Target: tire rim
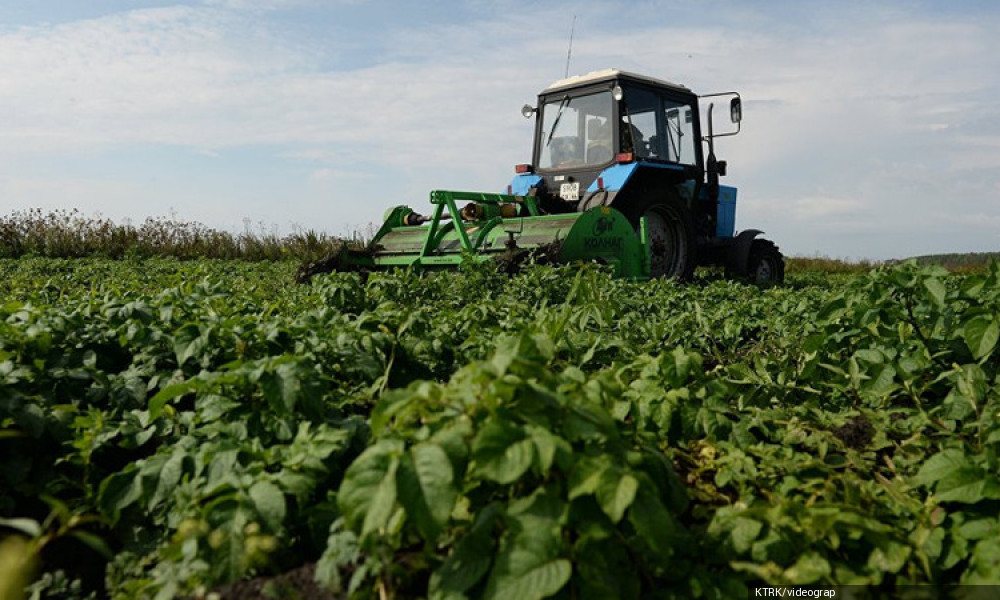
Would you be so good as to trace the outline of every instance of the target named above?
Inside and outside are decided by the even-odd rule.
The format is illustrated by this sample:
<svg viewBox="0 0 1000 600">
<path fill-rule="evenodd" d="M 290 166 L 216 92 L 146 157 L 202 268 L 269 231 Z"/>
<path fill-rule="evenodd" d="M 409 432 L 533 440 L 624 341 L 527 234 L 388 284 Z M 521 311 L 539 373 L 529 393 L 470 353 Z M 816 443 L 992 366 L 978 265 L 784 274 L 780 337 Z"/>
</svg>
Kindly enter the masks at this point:
<svg viewBox="0 0 1000 600">
<path fill-rule="evenodd" d="M 759 283 L 770 282 L 773 278 L 774 270 L 770 260 L 766 259 L 761 259 L 758 263 L 755 272 L 755 281 Z"/>
<path fill-rule="evenodd" d="M 668 208 L 661 205 L 652 207 L 644 213 L 650 248 L 650 276 L 655 277 L 673 277 L 682 275 L 683 266 L 686 259 L 687 249 L 686 231 L 682 220 Z"/>
</svg>

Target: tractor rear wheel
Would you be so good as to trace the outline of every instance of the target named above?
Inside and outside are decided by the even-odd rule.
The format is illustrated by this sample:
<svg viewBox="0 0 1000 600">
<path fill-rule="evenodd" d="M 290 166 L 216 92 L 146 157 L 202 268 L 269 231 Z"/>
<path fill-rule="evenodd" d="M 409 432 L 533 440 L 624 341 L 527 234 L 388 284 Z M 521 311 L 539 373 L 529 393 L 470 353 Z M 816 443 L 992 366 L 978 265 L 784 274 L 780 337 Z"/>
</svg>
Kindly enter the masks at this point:
<svg viewBox="0 0 1000 600">
<path fill-rule="evenodd" d="M 784 273 L 785 263 L 782 255 L 774 243 L 768 240 L 758 239 L 753 241 L 750 250 L 746 274 L 749 281 L 757 285 L 768 285 L 779 284 L 784 281 Z"/>
<path fill-rule="evenodd" d="M 669 198 L 645 203 L 641 208 L 628 216 L 638 232 L 641 217 L 645 217 L 650 251 L 650 276 L 686 279 L 692 276 L 696 263 L 696 243 L 691 215 L 687 208 L 675 199 Z"/>
</svg>

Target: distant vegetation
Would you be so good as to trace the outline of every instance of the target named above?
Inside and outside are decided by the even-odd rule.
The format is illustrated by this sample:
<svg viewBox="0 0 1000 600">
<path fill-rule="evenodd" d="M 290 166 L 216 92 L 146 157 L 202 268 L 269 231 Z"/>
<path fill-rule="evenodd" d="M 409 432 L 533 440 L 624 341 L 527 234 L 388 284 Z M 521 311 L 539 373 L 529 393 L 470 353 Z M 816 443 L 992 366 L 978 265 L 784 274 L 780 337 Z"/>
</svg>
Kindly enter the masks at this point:
<svg viewBox="0 0 1000 600">
<path fill-rule="evenodd" d="M 912 261 L 922 266 L 934 265 L 943 267 L 953 272 L 964 273 L 983 272 L 991 261 L 1000 261 L 1000 252 L 988 253 L 954 253 L 918 256 L 900 260 L 890 260 L 882 261 L 863 259 L 856 261 L 819 256 L 807 257 L 786 257 L 786 272 L 791 273 L 817 272 L 830 273 L 863 273 L 880 266 L 887 266 Z"/>
<path fill-rule="evenodd" d="M 990 262 L 1000 260 L 1000 252 L 985 252 L 981 253 L 955 253 L 919 256 L 911 258 L 921 265 L 937 265 L 945 267 L 952 271 L 974 271 L 984 269 Z"/>
<path fill-rule="evenodd" d="M 786 273 L 816 272 L 833 273 L 856 273 L 867 272 L 883 263 L 877 261 L 865 260 L 853 261 L 845 259 L 839 259 L 822 256 L 815 256 L 811 257 L 786 257 Z"/>
<path fill-rule="evenodd" d="M 239 259 L 255 261 L 289 259 L 312 260 L 329 254 L 345 241 L 340 238 L 309 230 L 282 236 L 264 231 L 254 232 L 248 229 L 236 234 L 211 228 L 199 223 L 164 217 L 147 219 L 137 226 L 130 223 L 120 224 L 101 216 L 86 217 L 77 210 L 58 210 L 46 213 L 38 209 L 27 210 L 0 217 L 0 258 L 14 258 L 29 255 L 57 258 L 103 257 L 109 258 L 167 256 L 187 259 L 200 258 Z"/>
<path fill-rule="evenodd" d="M 100 216 L 86 217 L 78 210 L 57 210 L 46 213 L 38 209 L 15 212 L 0 218 L 0 258 L 16 258 L 27 255 L 55 258 L 104 257 L 108 258 L 168 256 L 185 259 L 206 258 L 251 260 L 288 260 L 311 261 L 329 255 L 346 241 L 342 238 L 311 230 L 301 231 L 282 236 L 264 230 L 233 233 L 211 228 L 200 223 L 169 217 L 148 218 L 139 225 L 119 224 Z M 882 265 L 905 261 L 850 260 L 817 255 L 810 257 L 786 257 L 786 271 L 790 273 L 820 272 L 825 273 L 863 273 Z M 922 265 L 939 265 L 955 272 L 973 272 L 983 270 L 990 261 L 1000 259 L 1000 252 L 987 253 L 957 253 L 919 256 L 911 259 Z M 377 227 L 371 224 L 365 231 L 356 233 L 350 240 L 372 239 Z"/>
</svg>

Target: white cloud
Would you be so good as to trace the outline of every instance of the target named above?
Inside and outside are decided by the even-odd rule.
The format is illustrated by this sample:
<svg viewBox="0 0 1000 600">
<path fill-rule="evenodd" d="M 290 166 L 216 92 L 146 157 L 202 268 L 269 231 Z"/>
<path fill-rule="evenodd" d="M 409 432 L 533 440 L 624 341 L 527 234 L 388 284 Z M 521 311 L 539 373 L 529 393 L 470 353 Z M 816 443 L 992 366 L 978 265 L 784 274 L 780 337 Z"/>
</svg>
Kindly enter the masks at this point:
<svg viewBox="0 0 1000 600">
<path fill-rule="evenodd" d="M 273 153 L 274 168 L 293 169 L 296 179 L 273 187 L 314 193 L 299 204 L 265 200 L 251 206 L 232 198 L 233 210 L 270 210 L 253 218 L 316 223 L 315 210 L 361 222 L 378 219 L 386 205 L 409 201 L 419 205 L 431 188 L 502 189 L 514 164 L 528 159 L 531 127 L 517 109 L 563 72 L 570 19 L 566 7 L 508 3 L 484 9 L 482 20 L 458 25 L 407 26 L 403 19 L 390 20 L 359 51 L 370 56 L 357 67 L 320 59 L 347 53 L 335 39 L 299 39 L 268 21 L 266 11 L 305 6 L 322 11 L 320 0 L 207 0 L 199 5 L 137 10 L 60 25 L 25 27 L 0 34 L 0 159 L 43 162 L 52 155 L 110 153 L 141 145 L 179 146 L 223 162 L 242 148 L 266 148 Z M 740 185 L 740 227 L 762 225 L 792 251 L 810 253 L 820 245 L 845 243 L 812 235 L 819 230 L 835 236 L 869 232 L 872 255 L 895 255 L 876 235 L 904 215 L 933 232 L 932 208 L 964 184 L 968 194 L 996 193 L 999 175 L 982 171 L 974 184 L 962 181 L 964 170 L 1000 168 L 1000 111 L 995 103 L 1000 57 L 996 18 L 930 17 L 885 3 L 842 14 L 832 10 L 805 22 L 784 22 L 779 12 L 740 5 L 690 23 L 684 20 L 707 10 L 701 5 L 638 5 L 636 21 L 626 30 L 607 28 L 619 6 L 587 2 L 571 7 L 581 15 L 573 51 L 573 73 L 614 66 L 679 81 L 701 92 L 740 89 L 745 101 L 743 134 L 719 142 L 719 155 L 730 162 L 730 184 Z M 268 174 L 255 164 L 243 176 L 252 184 Z M 81 195 L 99 201 L 100 190 L 83 185 Z M 1000 210 L 984 207 L 985 223 Z"/>
<path fill-rule="evenodd" d="M 310 173 L 310 177 L 313 181 L 320 182 L 324 182 L 337 183 L 345 181 L 371 181 L 373 178 L 372 174 L 361 171 L 354 171 L 346 169 L 341 169 L 329 167 L 324 167 L 314 170 Z"/>
<path fill-rule="evenodd" d="M 301 101 L 290 93 L 309 69 L 308 56 L 295 42 L 277 38 L 252 20 L 211 9 L 174 7 L 137 11 L 65 25 L 27 29 L 0 37 L 0 125 L 18 152 L 96 149 L 137 143 L 172 144 L 211 148 L 261 143 L 278 143 L 303 137 L 304 133 L 287 127 Z M 312 96 L 325 92 L 322 77 L 306 90 L 298 90 Z M 319 112 L 309 115 L 315 123 Z"/>
<path fill-rule="evenodd" d="M 305 6 L 319 5 L 324 3 L 331 4 L 357 4 L 365 0 L 204 0 L 204 4 L 232 10 L 251 11 L 255 11 L 262 12 L 287 9 Z"/>
<path fill-rule="evenodd" d="M 866 211 L 865 203 L 857 199 L 819 196 L 793 200 L 792 216 L 796 219 L 809 222 L 834 216 L 857 215 Z"/>
<path fill-rule="evenodd" d="M 1000 236 L 1000 215 L 994 213 L 978 212 L 957 214 L 953 212 L 939 211 L 935 213 L 935 217 L 945 222 L 958 225 L 970 232 L 984 232 L 990 234 L 994 240 Z"/>
</svg>

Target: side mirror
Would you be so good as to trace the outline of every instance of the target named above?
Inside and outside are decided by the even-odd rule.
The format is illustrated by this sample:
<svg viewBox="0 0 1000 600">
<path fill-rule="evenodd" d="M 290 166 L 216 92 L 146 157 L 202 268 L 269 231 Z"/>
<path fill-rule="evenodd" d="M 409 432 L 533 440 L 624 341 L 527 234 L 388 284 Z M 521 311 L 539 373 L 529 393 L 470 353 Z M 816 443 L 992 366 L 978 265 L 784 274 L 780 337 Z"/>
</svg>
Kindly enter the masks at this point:
<svg viewBox="0 0 1000 600">
<path fill-rule="evenodd" d="M 731 100 L 730 105 L 730 111 L 731 121 L 734 123 L 740 123 L 742 118 L 741 99 L 738 97 L 736 97 Z"/>
<path fill-rule="evenodd" d="M 529 119 L 533 116 L 537 109 L 526 103 L 521 109 L 521 113 L 525 118 Z"/>
</svg>

